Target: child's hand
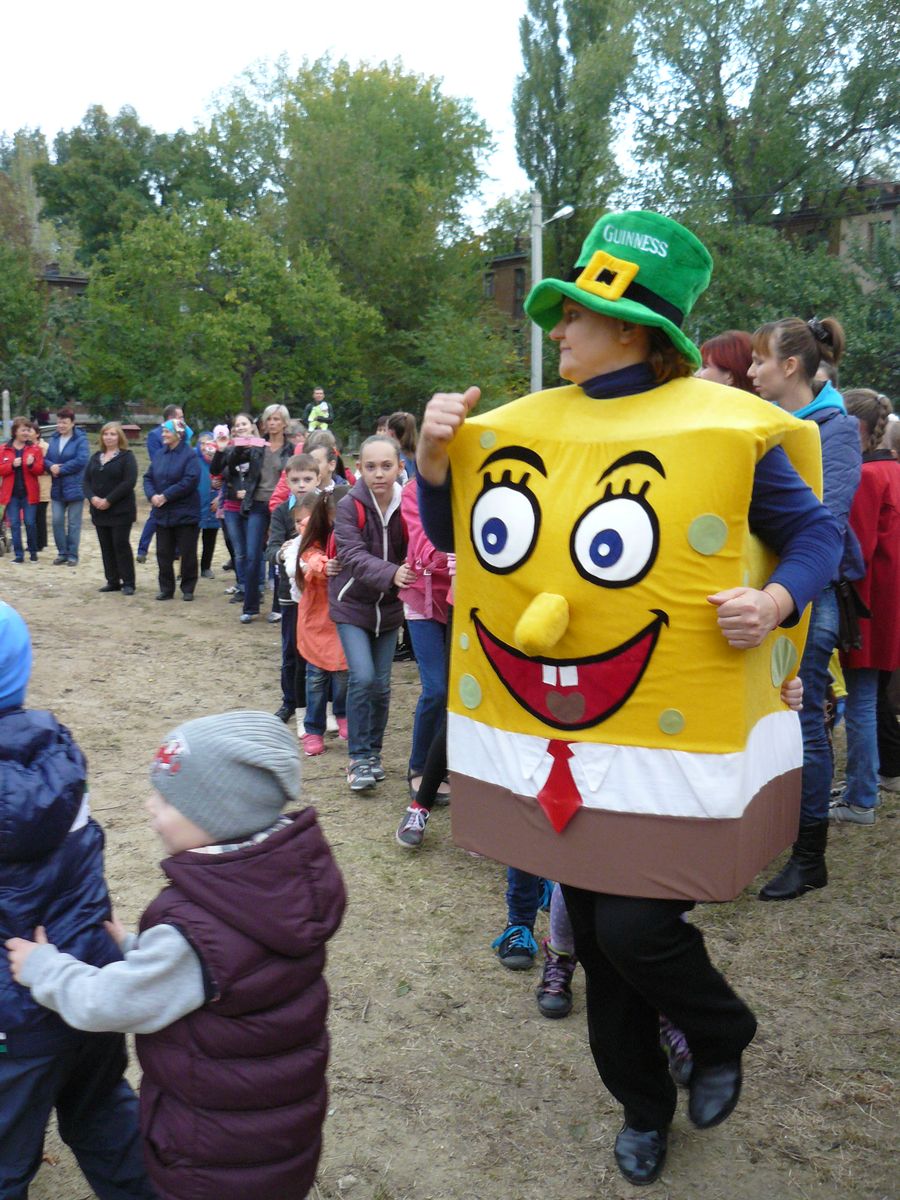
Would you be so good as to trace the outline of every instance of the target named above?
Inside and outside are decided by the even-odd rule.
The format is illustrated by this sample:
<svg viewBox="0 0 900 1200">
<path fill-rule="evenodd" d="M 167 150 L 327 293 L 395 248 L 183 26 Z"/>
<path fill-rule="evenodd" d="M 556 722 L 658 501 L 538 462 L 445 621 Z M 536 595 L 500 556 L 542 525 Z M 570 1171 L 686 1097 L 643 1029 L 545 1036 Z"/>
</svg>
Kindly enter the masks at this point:
<svg viewBox="0 0 900 1200">
<path fill-rule="evenodd" d="M 330 577 L 337 576 L 340 572 L 340 563 L 337 557 L 326 560 L 325 569 L 325 574 Z"/>
<path fill-rule="evenodd" d="M 109 935 L 116 943 L 120 948 L 127 935 L 127 931 L 125 927 L 113 911 L 110 920 L 104 922 L 104 927 Z"/>
<path fill-rule="evenodd" d="M 41 944 L 49 944 L 44 926 L 38 926 L 34 933 L 34 942 L 21 938 L 12 938 L 7 940 L 5 944 L 8 954 L 10 969 L 13 977 L 18 983 L 23 966 L 27 959 L 37 946 Z"/>
<path fill-rule="evenodd" d="M 803 706 L 802 702 L 803 698 L 803 685 L 802 680 L 798 677 L 785 681 L 782 685 L 780 694 L 782 702 L 793 711 L 798 712 L 802 710 Z"/>
<path fill-rule="evenodd" d="M 416 572 L 405 564 L 401 564 L 395 573 L 394 578 L 394 582 L 396 586 L 401 587 L 407 586 L 413 583 L 416 578 Z"/>
</svg>

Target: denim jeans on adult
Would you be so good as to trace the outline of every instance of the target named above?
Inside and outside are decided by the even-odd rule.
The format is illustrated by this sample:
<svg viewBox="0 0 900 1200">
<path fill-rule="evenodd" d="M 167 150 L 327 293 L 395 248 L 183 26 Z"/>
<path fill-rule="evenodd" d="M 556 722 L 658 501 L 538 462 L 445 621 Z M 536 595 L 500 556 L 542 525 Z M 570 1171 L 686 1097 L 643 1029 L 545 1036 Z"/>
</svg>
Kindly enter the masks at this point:
<svg viewBox="0 0 900 1200">
<path fill-rule="evenodd" d="M 147 518 L 142 529 L 139 539 L 137 553 L 139 556 L 146 557 L 157 526 L 156 517 L 156 509 L 151 507 Z"/>
<path fill-rule="evenodd" d="M 398 631 L 394 629 L 377 635 L 370 631 L 348 623 L 337 623 L 337 629 L 348 666 L 347 703 L 348 737 L 348 753 L 351 761 L 381 754 L 383 739 L 389 712 L 391 672 Z"/>
<path fill-rule="evenodd" d="M 263 554 L 269 522 L 269 512 L 267 502 L 254 502 L 249 513 L 245 516 L 238 512 L 225 511 L 225 520 L 235 553 L 234 560 L 237 582 L 244 592 L 243 612 L 253 614 L 259 614 L 261 577 L 263 569 Z"/>
<path fill-rule="evenodd" d="M 78 562 L 80 538 L 84 500 L 67 501 L 51 499 L 53 534 L 58 556 L 66 558 L 71 562 Z"/>
<path fill-rule="evenodd" d="M 441 718 L 447 702 L 447 674 L 446 625 L 435 619 L 409 620 L 408 626 L 421 682 L 421 690 L 415 711 L 409 765 L 410 774 L 417 777 L 422 774 L 428 750 L 441 724 Z"/>
<path fill-rule="evenodd" d="M 803 741 L 803 760 L 801 794 L 801 822 L 827 821 L 833 775 L 833 757 L 825 723 L 825 699 L 829 679 L 828 666 L 838 638 L 839 621 L 836 594 L 830 585 L 813 601 L 806 643 L 798 672 L 804 686 L 803 705 L 800 718 Z"/>
<path fill-rule="evenodd" d="M 866 668 L 845 668 L 844 675 L 847 692 L 845 715 L 847 746 L 846 783 L 844 799 L 847 803 L 864 808 L 874 808 L 877 800 L 879 763 L 877 741 L 877 698 L 879 670 Z"/>
<path fill-rule="evenodd" d="M 30 503 L 12 495 L 7 505 L 6 513 L 11 529 L 13 547 L 15 559 L 20 560 L 24 557 L 21 534 L 21 520 L 24 519 L 26 533 L 27 547 L 30 555 L 37 556 L 37 546 L 36 505 Z"/>
<path fill-rule="evenodd" d="M 244 519 L 238 511 L 225 510 L 224 515 L 225 527 L 232 546 L 232 554 L 236 584 L 242 591 L 244 587 L 244 577 L 246 558 L 246 528 Z"/>
<path fill-rule="evenodd" d="M 332 696 L 333 710 L 336 718 L 342 718 L 346 715 L 348 676 L 348 671 L 339 671 L 329 672 L 307 661 L 306 666 L 306 713 L 304 727 L 306 733 L 323 736 L 326 729 L 326 712 L 329 692 Z"/>
</svg>

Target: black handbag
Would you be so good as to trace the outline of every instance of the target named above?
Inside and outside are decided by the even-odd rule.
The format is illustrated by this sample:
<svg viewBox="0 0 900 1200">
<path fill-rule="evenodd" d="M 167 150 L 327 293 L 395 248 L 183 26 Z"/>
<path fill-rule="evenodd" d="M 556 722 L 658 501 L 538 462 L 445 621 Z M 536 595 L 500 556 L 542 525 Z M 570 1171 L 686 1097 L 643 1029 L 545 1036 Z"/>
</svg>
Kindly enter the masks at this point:
<svg viewBox="0 0 900 1200">
<path fill-rule="evenodd" d="M 838 647 L 843 652 L 862 649 L 862 633 L 860 627 L 860 619 L 871 618 L 872 613 L 861 599 L 852 581 L 841 579 L 834 585 L 837 599 L 839 620 Z"/>
</svg>

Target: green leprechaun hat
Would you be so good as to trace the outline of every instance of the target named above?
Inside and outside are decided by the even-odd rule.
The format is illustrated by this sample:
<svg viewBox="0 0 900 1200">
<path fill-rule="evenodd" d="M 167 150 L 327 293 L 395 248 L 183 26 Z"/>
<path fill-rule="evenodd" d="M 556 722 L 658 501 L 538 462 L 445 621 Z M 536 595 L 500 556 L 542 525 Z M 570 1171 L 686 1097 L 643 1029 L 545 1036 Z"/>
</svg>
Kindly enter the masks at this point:
<svg viewBox="0 0 900 1200">
<path fill-rule="evenodd" d="M 653 212 L 630 211 L 607 214 L 598 220 L 585 241 L 570 282 L 548 277 L 534 287 L 525 302 L 526 313 L 547 332 L 561 319 L 563 298 L 568 298 L 588 308 L 619 319 L 662 329 L 673 343 L 697 368 L 702 362 L 696 345 L 681 331 L 681 325 L 710 280 L 713 265 L 710 254 L 696 236 L 673 219 Z"/>
</svg>

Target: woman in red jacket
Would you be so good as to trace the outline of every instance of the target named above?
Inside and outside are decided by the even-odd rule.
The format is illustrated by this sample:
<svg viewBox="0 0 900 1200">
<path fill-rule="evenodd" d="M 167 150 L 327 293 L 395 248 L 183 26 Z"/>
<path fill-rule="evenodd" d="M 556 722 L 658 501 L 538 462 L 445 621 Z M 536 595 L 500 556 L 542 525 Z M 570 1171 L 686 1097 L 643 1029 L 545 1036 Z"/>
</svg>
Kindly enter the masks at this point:
<svg viewBox="0 0 900 1200">
<path fill-rule="evenodd" d="M 21 536 L 21 522 L 24 517 L 30 561 L 38 562 L 36 514 L 40 495 L 38 477 L 43 473 L 43 456 L 41 450 L 30 442 L 31 423 L 28 417 L 16 417 L 12 424 L 12 439 L 0 449 L 0 505 L 5 505 L 7 518 L 11 527 L 15 563 L 23 563 L 24 557 Z"/>
<path fill-rule="evenodd" d="M 842 797 L 830 806 L 831 820 L 872 826 L 878 797 L 878 750 L 876 730 L 876 708 L 879 672 L 900 668 L 900 469 L 890 450 L 878 450 L 893 406 L 888 398 L 869 389 L 856 389 L 843 393 L 847 411 L 858 418 L 863 454 L 861 479 L 850 514 L 850 523 L 859 540 L 866 567 L 866 576 L 855 585 L 871 616 L 860 620 L 862 647 L 842 654 L 847 692 L 846 714 L 847 744 L 846 788 Z"/>
</svg>

